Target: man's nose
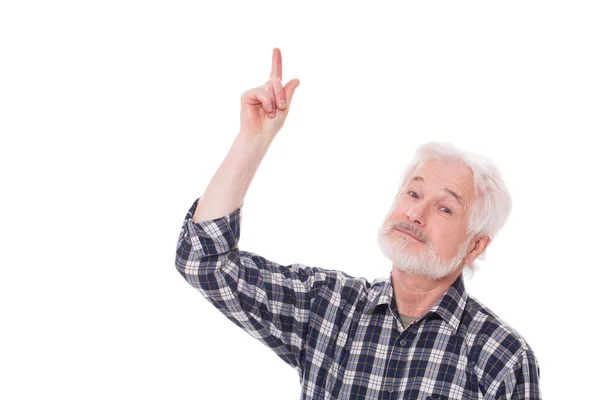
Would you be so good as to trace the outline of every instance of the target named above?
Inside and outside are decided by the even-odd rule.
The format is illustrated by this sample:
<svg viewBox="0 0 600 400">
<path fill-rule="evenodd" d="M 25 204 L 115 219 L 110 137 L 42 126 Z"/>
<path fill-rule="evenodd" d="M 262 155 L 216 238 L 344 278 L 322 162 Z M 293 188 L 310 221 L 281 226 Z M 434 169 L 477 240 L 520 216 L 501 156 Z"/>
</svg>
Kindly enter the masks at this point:
<svg viewBox="0 0 600 400">
<path fill-rule="evenodd" d="M 418 204 L 416 204 L 408 210 L 406 214 L 409 221 L 415 224 L 422 225 L 420 226 L 424 225 L 424 213 L 422 207 Z"/>
</svg>

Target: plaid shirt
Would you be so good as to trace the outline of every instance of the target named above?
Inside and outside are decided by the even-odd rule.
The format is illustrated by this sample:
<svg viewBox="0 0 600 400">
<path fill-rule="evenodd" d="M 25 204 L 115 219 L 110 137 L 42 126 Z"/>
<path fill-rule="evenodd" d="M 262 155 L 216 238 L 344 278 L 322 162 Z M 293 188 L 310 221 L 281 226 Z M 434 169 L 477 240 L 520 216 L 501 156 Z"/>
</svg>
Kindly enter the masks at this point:
<svg viewBox="0 0 600 400">
<path fill-rule="evenodd" d="M 208 221 L 194 223 L 192 219 L 198 198 L 187 213 L 178 240 L 176 254 L 176 267 L 186 280 L 231 321 L 267 346 L 298 372 L 302 390 L 302 399 L 540 399 L 539 368 L 532 349 L 518 333 L 477 300 L 466 293 L 461 275 L 427 313 L 404 329 L 397 310 L 390 276 L 369 281 L 364 278 L 353 277 L 341 271 L 306 266 L 301 264 L 281 265 L 250 252 L 238 250 L 242 206 L 228 215 Z"/>
</svg>

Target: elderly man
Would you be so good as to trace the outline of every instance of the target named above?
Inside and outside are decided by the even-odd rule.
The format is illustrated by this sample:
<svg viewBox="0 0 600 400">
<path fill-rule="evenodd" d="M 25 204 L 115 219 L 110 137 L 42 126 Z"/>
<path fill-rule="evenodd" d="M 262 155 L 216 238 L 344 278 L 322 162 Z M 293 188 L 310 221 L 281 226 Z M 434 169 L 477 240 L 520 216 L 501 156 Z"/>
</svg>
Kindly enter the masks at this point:
<svg viewBox="0 0 600 400">
<path fill-rule="evenodd" d="M 489 160 L 460 150 L 450 144 L 432 143 L 421 146 L 406 170 L 396 197 L 379 230 L 378 238 L 383 254 L 393 262 L 390 276 L 372 281 L 351 276 L 343 272 L 298 264 L 282 265 L 238 248 L 243 200 L 254 174 L 287 115 L 298 80 L 291 80 L 283 88 L 280 50 L 273 50 L 271 78 L 265 84 L 242 94 L 241 129 L 228 154 L 201 197 L 194 202 L 186 215 L 177 245 L 176 267 L 188 282 L 235 324 L 265 344 L 298 372 L 302 387 L 301 399 L 540 399 L 539 368 L 532 349 L 518 332 L 466 292 L 462 275 L 465 268 L 470 271 L 507 220 L 511 207 L 510 197 L 497 169 Z"/>
</svg>

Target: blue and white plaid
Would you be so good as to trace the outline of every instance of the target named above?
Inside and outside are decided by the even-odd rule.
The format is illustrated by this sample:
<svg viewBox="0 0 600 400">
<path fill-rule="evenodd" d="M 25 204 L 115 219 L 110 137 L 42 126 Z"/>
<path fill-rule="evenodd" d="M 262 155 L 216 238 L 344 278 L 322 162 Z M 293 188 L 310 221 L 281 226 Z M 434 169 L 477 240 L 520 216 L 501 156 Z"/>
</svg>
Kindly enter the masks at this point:
<svg viewBox="0 0 600 400">
<path fill-rule="evenodd" d="M 194 223 L 192 219 L 198 200 L 196 199 L 185 217 L 176 249 L 176 267 L 183 277 L 230 320 L 267 346 L 299 373 L 302 399 L 540 399 L 539 367 L 532 349 L 519 333 L 477 300 L 466 293 L 461 275 L 428 312 L 404 329 L 397 310 L 390 276 L 369 281 L 365 278 L 353 277 L 343 272 L 298 264 L 281 265 L 250 252 L 238 250 L 242 206 L 228 215 L 208 221 Z"/>
</svg>

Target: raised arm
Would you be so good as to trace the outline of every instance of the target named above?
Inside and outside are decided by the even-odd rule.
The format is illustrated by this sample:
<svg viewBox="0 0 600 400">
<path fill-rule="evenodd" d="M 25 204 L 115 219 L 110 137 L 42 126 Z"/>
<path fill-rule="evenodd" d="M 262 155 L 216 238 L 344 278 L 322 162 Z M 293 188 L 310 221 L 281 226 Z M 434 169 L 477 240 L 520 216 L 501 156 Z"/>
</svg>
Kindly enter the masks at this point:
<svg viewBox="0 0 600 400">
<path fill-rule="evenodd" d="M 293 95 L 300 82 L 295 78 L 282 87 L 282 63 L 280 49 L 274 48 L 273 53 L 270 78 L 266 83 L 259 87 L 243 92 L 241 99 L 241 123 L 240 130 L 229 152 L 207 186 L 204 193 L 201 197 L 193 217 L 194 222 L 210 220 L 227 215 L 242 205 L 249 186 L 270 145 L 282 126 L 288 114 Z"/>
<path fill-rule="evenodd" d="M 240 234 L 241 213 L 245 195 L 258 167 L 271 143 L 283 124 L 289 111 L 292 95 L 299 82 L 296 78 L 283 87 L 281 81 L 281 52 L 276 48 L 273 52 L 272 66 L 270 79 L 263 86 L 244 92 L 241 101 L 241 128 L 228 154 L 200 198 L 195 201 L 185 217 L 177 245 L 176 256 L 176 267 L 189 284 L 201 292 L 203 296 L 234 323 L 271 348 L 281 358 L 301 373 L 311 305 L 318 290 L 318 281 L 323 282 L 326 270 L 299 264 L 285 265 L 278 264 L 253 253 L 239 250 L 237 246 Z"/>
</svg>

